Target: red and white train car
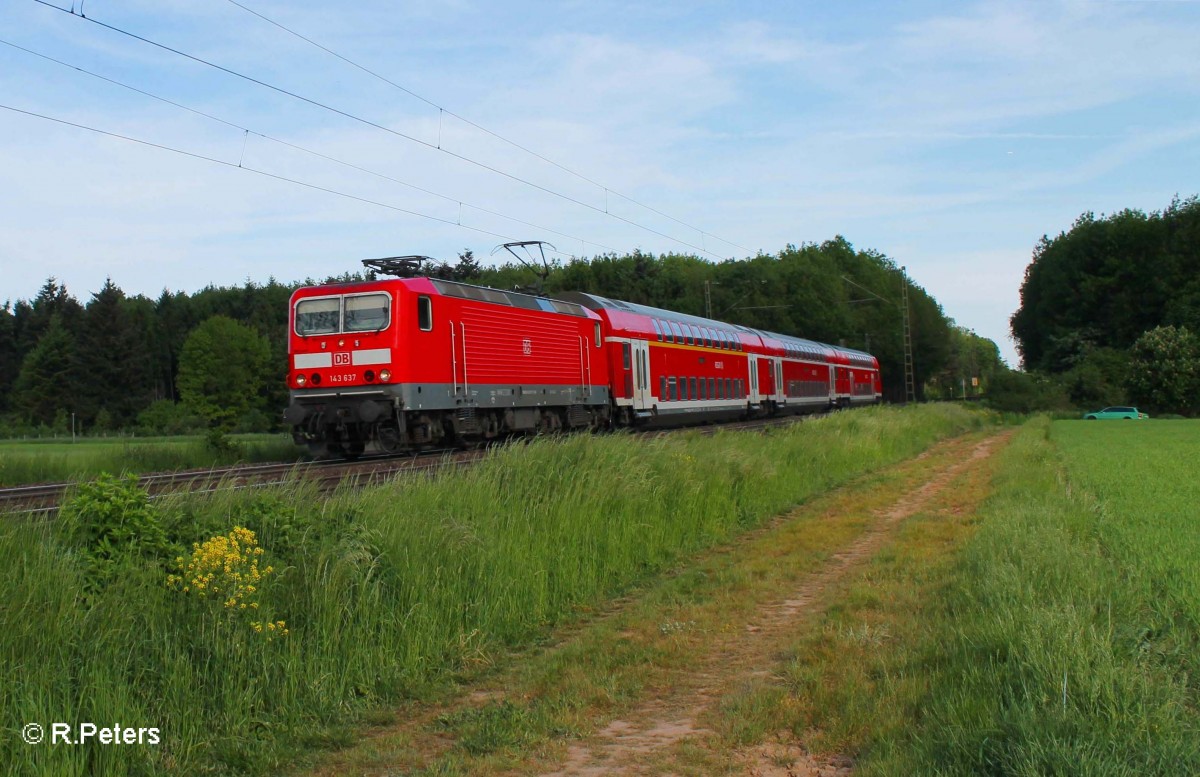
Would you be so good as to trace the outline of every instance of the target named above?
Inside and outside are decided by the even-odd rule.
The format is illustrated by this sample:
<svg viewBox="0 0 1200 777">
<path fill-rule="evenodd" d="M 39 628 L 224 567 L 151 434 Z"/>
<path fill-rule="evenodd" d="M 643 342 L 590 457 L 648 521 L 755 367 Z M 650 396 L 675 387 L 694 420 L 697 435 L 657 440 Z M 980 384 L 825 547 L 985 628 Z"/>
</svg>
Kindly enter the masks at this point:
<svg viewBox="0 0 1200 777">
<path fill-rule="evenodd" d="M 880 401 L 879 363 L 867 353 L 578 292 L 542 297 L 428 278 L 393 279 L 309 287 L 294 292 L 289 320 L 290 404 L 285 414 L 297 442 L 308 445 L 314 454 L 358 455 L 371 443 L 386 451 L 413 450 L 433 444 L 488 439 L 509 433 L 612 426 L 671 425 L 749 416 L 812 412 Z"/>
<path fill-rule="evenodd" d="M 577 292 L 555 296 L 596 311 L 605 323 L 611 391 L 618 421 L 626 423 L 686 423 L 698 420 L 751 415 L 813 412 L 880 401 L 882 389 L 877 360 L 869 354 L 722 322 Z"/>
</svg>

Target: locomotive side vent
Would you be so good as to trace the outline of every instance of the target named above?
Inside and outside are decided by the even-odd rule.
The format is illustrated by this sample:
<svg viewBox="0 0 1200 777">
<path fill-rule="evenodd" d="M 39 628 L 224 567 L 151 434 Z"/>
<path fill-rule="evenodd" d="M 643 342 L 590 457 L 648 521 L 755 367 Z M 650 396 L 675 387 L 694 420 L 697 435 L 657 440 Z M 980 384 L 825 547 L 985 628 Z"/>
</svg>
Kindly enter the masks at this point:
<svg viewBox="0 0 1200 777">
<path fill-rule="evenodd" d="M 474 407 L 461 407 L 456 412 L 456 427 L 459 434 L 475 434 L 482 431 L 481 425 Z"/>
</svg>

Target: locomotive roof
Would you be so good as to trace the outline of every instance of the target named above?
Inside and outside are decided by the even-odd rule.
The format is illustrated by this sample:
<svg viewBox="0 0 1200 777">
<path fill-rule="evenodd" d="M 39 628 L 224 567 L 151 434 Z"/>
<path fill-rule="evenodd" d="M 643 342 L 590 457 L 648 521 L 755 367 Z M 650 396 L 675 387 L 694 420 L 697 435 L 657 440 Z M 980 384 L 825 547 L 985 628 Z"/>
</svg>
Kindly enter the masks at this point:
<svg viewBox="0 0 1200 777">
<path fill-rule="evenodd" d="M 532 295 L 514 291 L 508 291 L 445 280 L 430 278 L 429 282 L 443 295 L 547 312 L 555 312 L 582 318 L 592 317 L 584 306 L 570 301 Z"/>
</svg>

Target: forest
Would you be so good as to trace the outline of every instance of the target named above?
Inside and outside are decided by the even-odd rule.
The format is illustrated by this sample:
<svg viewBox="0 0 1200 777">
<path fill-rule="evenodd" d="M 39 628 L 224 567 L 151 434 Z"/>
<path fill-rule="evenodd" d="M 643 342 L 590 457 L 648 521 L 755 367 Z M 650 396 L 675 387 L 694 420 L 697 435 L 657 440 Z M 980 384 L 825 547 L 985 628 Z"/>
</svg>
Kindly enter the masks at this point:
<svg viewBox="0 0 1200 777">
<path fill-rule="evenodd" d="M 315 280 L 285 283 L 273 278 L 236 287 L 211 286 L 192 293 L 164 290 L 156 299 L 124 293 L 111 278 L 83 303 L 51 276 L 32 300 L 8 301 L 0 309 L 0 436 L 67 434 L 129 431 L 147 434 L 178 434 L 220 424 L 226 431 L 264 431 L 281 428 L 279 415 L 286 402 L 286 325 L 290 292 Z M 977 397 L 1004 368 L 996 344 L 954 324 L 938 303 L 884 254 L 856 248 L 840 237 L 820 244 L 789 245 L 777 253 L 715 263 L 691 255 L 634 253 L 533 264 L 515 261 L 484 268 L 469 249 L 451 261 L 427 264 L 427 274 L 499 288 L 554 292 L 572 289 L 698 315 L 710 309 L 712 318 L 869 351 L 880 358 L 888 401 L 904 401 L 902 300 L 904 284 L 908 285 L 916 384 L 919 398 L 952 398 L 964 391 Z M 219 371 L 225 387 L 238 386 L 238 405 L 216 413 L 218 388 L 204 378 Z M 214 339 L 247 358 L 215 361 L 200 341 Z M 361 267 L 347 267 L 323 281 L 366 278 Z"/>
<path fill-rule="evenodd" d="M 1128 209 L 1103 217 L 1084 212 L 1069 229 L 1054 237 L 1043 237 L 1036 246 L 1021 289 L 1021 306 L 1010 320 L 1026 372 L 1043 378 L 1042 384 L 1060 395 L 1060 401 L 1085 406 L 1133 403 L 1158 412 L 1189 415 L 1200 410 L 1200 203 L 1196 197 L 1182 200 L 1177 197 L 1164 210 L 1150 213 Z"/>
</svg>

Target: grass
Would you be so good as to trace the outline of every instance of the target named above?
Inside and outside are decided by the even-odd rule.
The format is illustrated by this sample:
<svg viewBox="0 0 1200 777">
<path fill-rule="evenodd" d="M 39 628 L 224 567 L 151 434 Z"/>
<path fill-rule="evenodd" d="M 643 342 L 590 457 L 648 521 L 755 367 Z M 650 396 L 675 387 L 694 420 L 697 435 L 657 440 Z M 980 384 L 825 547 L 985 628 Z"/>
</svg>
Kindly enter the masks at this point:
<svg viewBox="0 0 1200 777">
<path fill-rule="evenodd" d="M 245 462 L 288 461 L 298 459 L 302 452 L 286 435 L 248 434 L 230 436 L 238 450 L 230 453 L 218 453 L 211 450 L 201 436 L 142 438 L 84 438 L 74 443 L 57 440 L 20 440 L 0 441 L 0 487 L 42 483 L 75 481 L 105 473 L 145 473 L 207 468 Z"/>
<path fill-rule="evenodd" d="M 22 773 L 66 775 L 104 772 L 137 774 L 268 773 L 295 759 L 298 749 L 344 746 L 357 726 L 405 700 L 435 696 L 455 675 L 490 666 L 513 647 L 523 646 L 704 548 L 711 547 L 847 480 L 915 455 L 937 439 L 988 423 L 988 417 L 953 407 L 859 410 L 766 433 L 681 434 L 655 440 L 615 436 L 542 441 L 500 449 L 470 471 L 402 481 L 321 501 L 302 483 L 286 489 L 185 496 L 154 503 L 167 540 L 182 549 L 241 525 L 253 529 L 274 572 L 256 593 L 263 618 L 287 620 L 290 636 L 267 642 L 216 600 L 200 600 L 164 584 L 178 550 L 124 554 L 112 541 L 81 547 L 78 537 L 121 537 L 121 525 L 99 535 L 72 528 L 92 520 L 86 503 L 71 518 L 52 525 L 6 525 L 0 532 L 0 726 L 17 733 L 26 722 L 108 722 L 163 728 L 162 747 L 27 747 L 15 736 L 0 739 L 0 762 Z M 501 706 L 445 725 L 472 730 L 476 750 L 507 746 L 511 732 L 542 725 L 546 709 Z"/>
<path fill-rule="evenodd" d="M 793 714 L 780 705 L 785 730 L 815 750 L 853 754 L 863 775 L 920 774 L 957 775 L 1000 774 L 1176 775 L 1200 773 L 1200 575 L 1196 562 L 1200 541 L 1194 507 L 1200 495 L 1194 464 L 1200 457 L 1196 422 L 1165 421 L 1134 425 L 1038 421 L 1030 423 L 1000 458 L 992 494 L 975 516 L 950 513 L 915 517 L 890 553 L 882 554 L 808 638 L 797 643 L 785 670 Z"/>
<path fill-rule="evenodd" d="M 717 733 L 649 752 L 624 754 L 638 760 L 631 773 L 718 774 L 740 767 L 723 756 L 777 729 L 781 689 L 756 671 L 768 668 L 787 645 L 757 633 L 747 641 L 747 624 L 756 622 L 763 607 L 776 602 L 860 534 L 875 513 L 886 510 L 927 479 L 929 469 L 950 466 L 992 429 L 948 442 L 926 457 L 870 472 L 716 548 L 686 559 L 669 574 L 657 576 L 576 626 L 557 630 L 545 648 L 522 651 L 505 662 L 502 669 L 464 678 L 468 693 L 413 706 L 399 719 L 372 729 L 358 745 L 325 760 L 313 774 L 503 775 L 541 773 L 560 769 L 566 746 L 620 719 L 636 729 L 645 708 L 670 710 L 660 722 L 686 716 L 699 699 L 718 699 L 719 715 L 707 714 L 696 723 Z M 479 738 L 478 720 L 487 720 L 489 737 Z"/>
</svg>

